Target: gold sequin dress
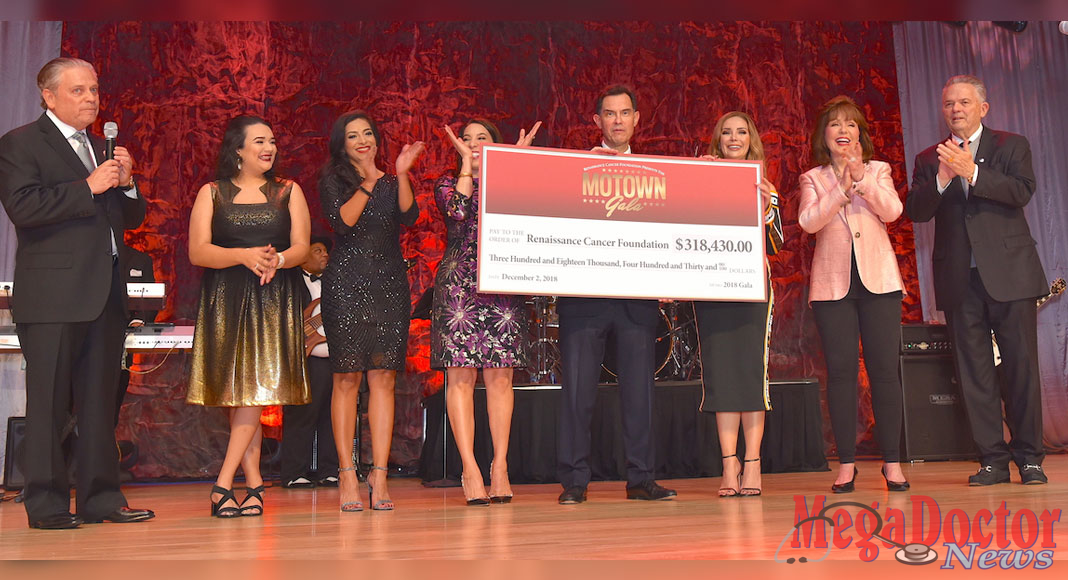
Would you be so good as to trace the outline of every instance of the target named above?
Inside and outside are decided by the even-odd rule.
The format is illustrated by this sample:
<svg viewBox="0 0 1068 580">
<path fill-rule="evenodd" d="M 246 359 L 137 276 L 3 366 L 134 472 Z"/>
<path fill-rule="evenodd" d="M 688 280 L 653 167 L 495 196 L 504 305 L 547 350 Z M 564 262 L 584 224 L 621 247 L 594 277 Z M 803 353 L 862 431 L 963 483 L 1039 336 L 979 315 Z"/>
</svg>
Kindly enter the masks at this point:
<svg viewBox="0 0 1068 580">
<path fill-rule="evenodd" d="M 261 286 L 258 277 L 244 265 L 221 269 L 204 269 L 194 339 L 191 377 L 186 401 L 191 404 L 232 407 L 305 404 L 311 400 L 303 353 L 302 282 L 298 268 L 280 269 L 269 284 Z M 290 225 L 289 200 L 293 184 L 289 181 L 270 181 L 261 188 L 267 199 L 265 204 L 236 204 L 232 201 L 239 189 L 228 180 L 211 183 L 214 209 L 212 221 L 212 244 L 228 248 L 251 247 L 272 244 L 279 252 L 289 248 Z"/>
</svg>

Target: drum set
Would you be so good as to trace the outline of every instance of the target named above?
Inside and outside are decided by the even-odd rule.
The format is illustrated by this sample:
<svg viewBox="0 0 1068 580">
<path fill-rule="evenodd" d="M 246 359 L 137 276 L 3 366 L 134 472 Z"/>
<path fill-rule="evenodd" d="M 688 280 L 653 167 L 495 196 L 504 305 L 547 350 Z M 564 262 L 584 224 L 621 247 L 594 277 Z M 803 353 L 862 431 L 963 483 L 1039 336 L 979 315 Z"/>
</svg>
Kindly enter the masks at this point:
<svg viewBox="0 0 1068 580">
<path fill-rule="evenodd" d="M 660 303 L 660 319 L 657 326 L 655 352 L 656 360 L 655 380 L 692 380 L 700 377 L 700 365 L 696 324 L 692 301 L 670 301 Z M 561 384 L 561 360 L 559 340 L 559 318 L 556 311 L 557 298 L 553 296 L 535 296 L 527 301 L 530 311 L 530 365 L 526 368 L 528 382 L 532 384 Z M 616 383 L 616 351 L 614 338 L 610 336 L 607 342 L 600 380 L 604 384 Z M 522 379 L 517 377 L 516 384 Z"/>
</svg>

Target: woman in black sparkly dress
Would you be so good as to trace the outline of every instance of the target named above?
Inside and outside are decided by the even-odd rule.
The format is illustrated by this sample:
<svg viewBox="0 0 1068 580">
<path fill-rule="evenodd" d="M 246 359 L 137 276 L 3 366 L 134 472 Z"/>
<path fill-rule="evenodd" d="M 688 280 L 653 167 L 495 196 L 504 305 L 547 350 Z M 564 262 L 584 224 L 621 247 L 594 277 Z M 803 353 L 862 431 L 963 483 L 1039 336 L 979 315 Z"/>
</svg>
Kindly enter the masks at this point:
<svg viewBox="0 0 1068 580">
<path fill-rule="evenodd" d="M 399 242 L 399 225 L 413 225 L 419 214 L 408 172 L 424 149 L 423 142 L 405 145 L 395 161 L 396 176 L 387 174 L 378 168 L 375 160 L 385 144 L 373 120 L 363 111 L 352 111 L 338 118 L 330 131 L 329 156 L 319 181 L 322 210 L 337 234 L 337 246 L 323 275 L 322 316 L 331 355 L 334 381 L 331 415 L 338 454 L 341 511 L 362 511 L 352 450 L 357 413 L 358 388 L 366 371 L 370 392 L 368 413 L 372 442 L 373 468 L 367 479 L 372 510 L 393 510 L 387 486 L 387 467 L 394 421 L 394 389 L 396 373 L 404 368 L 410 315 L 410 290 Z"/>
<path fill-rule="evenodd" d="M 229 443 L 211 496 L 212 514 L 217 517 L 256 516 L 263 514 L 263 484 L 259 467 L 262 430 L 260 419 L 263 406 L 305 404 L 311 400 L 304 364 L 301 276 L 291 269 L 304 261 L 309 248 L 310 218 L 303 192 L 297 183 L 275 177 L 274 166 L 277 150 L 271 125 L 259 117 L 241 115 L 228 122 L 218 157 L 217 180 L 201 187 L 190 216 L 189 257 L 192 264 L 205 268 L 197 317 L 187 403 L 231 408 Z M 239 505 L 231 489 L 237 468 L 243 467 L 248 493 Z"/>
</svg>

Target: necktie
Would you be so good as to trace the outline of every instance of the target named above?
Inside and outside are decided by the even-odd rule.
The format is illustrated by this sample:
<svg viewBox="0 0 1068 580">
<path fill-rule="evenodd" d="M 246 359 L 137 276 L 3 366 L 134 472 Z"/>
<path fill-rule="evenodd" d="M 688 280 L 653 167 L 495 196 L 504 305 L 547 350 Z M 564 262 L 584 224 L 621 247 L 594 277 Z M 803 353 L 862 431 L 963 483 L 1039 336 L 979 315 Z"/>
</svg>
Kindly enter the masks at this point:
<svg viewBox="0 0 1068 580">
<path fill-rule="evenodd" d="M 88 139 L 83 131 L 79 131 L 71 136 L 80 146 L 76 148 L 76 152 L 83 164 L 90 173 L 95 170 L 96 166 L 89 149 Z M 109 225 L 109 230 L 111 246 L 111 254 L 113 257 L 117 256 L 117 245 L 114 232 Z"/>
<path fill-rule="evenodd" d="M 78 142 L 79 146 L 76 150 L 76 152 L 86 169 L 91 172 L 95 170 L 96 166 L 91 155 L 87 138 L 84 132 L 78 130 L 72 137 Z"/>
<path fill-rule="evenodd" d="M 964 177 L 960 177 L 961 181 L 963 190 L 966 197 L 967 197 L 969 192 L 969 188 L 968 179 Z M 969 150 L 971 141 L 967 140 L 963 140 L 958 144 L 962 150 Z"/>
<path fill-rule="evenodd" d="M 315 282 L 319 280 L 322 276 L 318 274 L 312 274 L 306 271 L 301 270 L 305 276 L 309 278 L 311 282 Z"/>
<path fill-rule="evenodd" d="M 964 140 L 959 143 L 962 150 L 969 150 L 974 158 L 975 152 L 971 145 L 971 140 Z M 967 178 L 961 177 L 962 188 L 965 196 L 967 198 L 970 190 L 970 186 Z M 973 253 L 970 258 L 970 267 L 975 269 L 976 265 L 974 255 Z"/>
</svg>

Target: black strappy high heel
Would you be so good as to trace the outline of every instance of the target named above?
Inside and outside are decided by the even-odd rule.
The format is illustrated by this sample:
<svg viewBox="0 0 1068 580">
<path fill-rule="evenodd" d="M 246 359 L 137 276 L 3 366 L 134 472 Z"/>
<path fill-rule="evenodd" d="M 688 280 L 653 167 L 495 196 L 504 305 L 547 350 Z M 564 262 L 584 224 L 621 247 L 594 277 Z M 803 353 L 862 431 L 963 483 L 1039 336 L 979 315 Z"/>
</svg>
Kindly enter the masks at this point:
<svg viewBox="0 0 1068 580">
<path fill-rule="evenodd" d="M 229 501 L 237 502 L 232 489 L 223 488 L 217 485 L 213 485 L 211 492 L 213 494 L 220 494 L 222 497 L 216 502 L 211 502 L 211 516 L 221 518 L 232 518 L 241 516 L 240 508 L 236 507 L 221 507 Z"/>
<path fill-rule="evenodd" d="M 260 486 L 253 488 L 246 487 L 246 496 L 241 503 L 240 512 L 241 516 L 249 517 L 262 516 L 264 512 L 263 501 L 263 494 L 266 488 L 261 484 Z M 253 499 L 259 500 L 260 505 L 244 505 Z"/>
<path fill-rule="evenodd" d="M 739 496 L 739 491 L 738 487 L 719 487 L 718 494 L 720 498 L 730 497 L 735 497 Z M 737 461 L 737 453 L 721 457 L 724 461 L 729 458 L 735 458 Z M 740 480 L 741 474 L 739 469 L 738 481 L 737 485 L 740 485 Z"/>
<path fill-rule="evenodd" d="M 744 497 L 751 497 L 760 496 L 762 492 L 762 488 L 742 487 L 739 494 Z M 744 460 L 743 463 L 759 462 L 762 458 L 758 457 L 757 458 Z M 746 467 L 745 469 L 746 471 L 750 468 Z M 759 473 L 759 466 L 758 468 L 757 468 Z"/>
</svg>

